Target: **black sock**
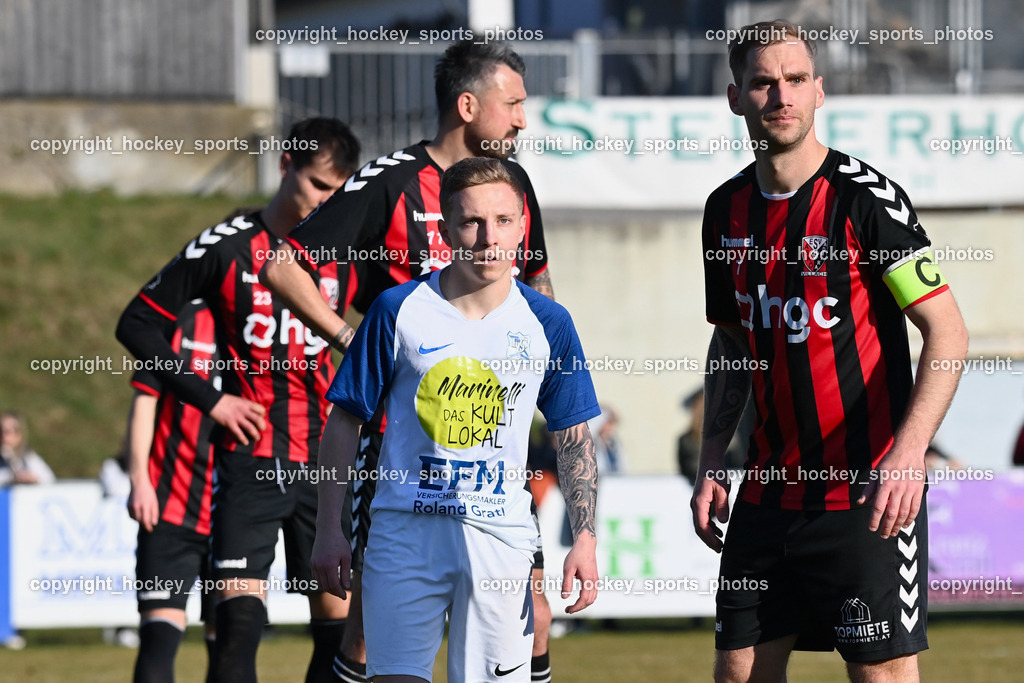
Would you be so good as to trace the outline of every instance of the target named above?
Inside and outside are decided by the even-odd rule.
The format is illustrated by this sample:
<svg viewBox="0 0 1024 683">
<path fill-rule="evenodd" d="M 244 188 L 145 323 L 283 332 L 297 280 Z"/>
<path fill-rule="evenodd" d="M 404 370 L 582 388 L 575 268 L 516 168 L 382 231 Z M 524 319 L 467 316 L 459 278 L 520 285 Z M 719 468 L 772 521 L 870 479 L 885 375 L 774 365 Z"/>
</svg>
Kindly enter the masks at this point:
<svg viewBox="0 0 1024 683">
<path fill-rule="evenodd" d="M 214 674 L 214 668 L 217 657 L 217 641 L 214 634 L 203 634 L 208 655 L 208 663 L 206 679 L 206 683 L 217 683 Z"/>
<path fill-rule="evenodd" d="M 162 620 L 154 620 L 143 623 L 139 630 L 140 642 L 138 655 L 135 666 L 133 679 L 135 683 L 174 683 L 174 660 L 184 633 L 175 624 Z"/>
<path fill-rule="evenodd" d="M 333 672 L 335 676 L 335 681 L 339 681 L 343 683 L 367 683 L 366 672 L 366 664 L 357 662 L 338 652 L 334 659 L 334 665 Z"/>
<path fill-rule="evenodd" d="M 263 602 L 257 597 L 245 595 L 224 600 L 216 606 L 217 642 L 214 679 L 221 683 L 256 683 L 256 654 L 266 619 L 266 610 Z"/>
<path fill-rule="evenodd" d="M 533 657 L 531 661 L 531 683 L 551 683 L 552 679 L 549 658 L 549 653 L 545 652 L 544 654 Z"/>
<path fill-rule="evenodd" d="M 310 628 L 314 644 L 314 648 L 305 679 L 305 683 L 330 683 L 334 682 L 333 665 L 334 655 L 339 649 L 344 632 L 346 620 L 342 619 L 333 620 L 319 619 L 311 619 Z"/>
</svg>

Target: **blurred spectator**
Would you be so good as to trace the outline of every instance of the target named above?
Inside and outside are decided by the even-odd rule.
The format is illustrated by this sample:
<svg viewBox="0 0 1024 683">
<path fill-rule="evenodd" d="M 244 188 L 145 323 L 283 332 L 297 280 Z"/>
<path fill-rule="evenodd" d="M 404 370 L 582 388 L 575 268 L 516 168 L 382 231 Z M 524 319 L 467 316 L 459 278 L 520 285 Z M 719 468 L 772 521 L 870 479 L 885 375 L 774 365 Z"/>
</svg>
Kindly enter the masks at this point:
<svg viewBox="0 0 1024 683">
<path fill-rule="evenodd" d="M 683 400 L 682 406 L 692 413 L 690 429 L 678 436 L 677 449 L 677 461 L 680 474 L 686 478 L 692 486 L 696 479 L 701 442 L 704 396 L 703 389 L 699 389 Z"/>
<path fill-rule="evenodd" d="M 1023 425 L 1018 436 L 1012 457 L 1012 464 L 1016 466 L 1024 466 L 1024 427 Z"/>
<path fill-rule="evenodd" d="M 126 438 L 122 438 L 118 448 L 117 456 L 107 458 L 102 462 L 98 478 L 103 490 L 103 495 L 107 497 L 118 497 L 127 499 L 131 491 L 131 481 L 128 474 L 129 454 Z"/>
<path fill-rule="evenodd" d="M 122 438 L 116 457 L 106 458 L 102 463 L 98 478 L 105 497 L 120 498 L 126 500 L 131 490 L 131 484 L 127 471 L 129 456 L 126 438 Z M 103 641 L 108 644 L 114 644 L 128 648 L 138 648 L 140 643 L 140 636 L 135 628 L 127 626 L 120 627 L 104 627 L 102 632 Z"/>
<path fill-rule="evenodd" d="M 547 430 L 544 418 L 537 412 L 531 425 L 530 436 L 528 445 L 527 468 L 535 474 L 529 481 L 536 506 L 541 506 L 549 489 L 557 484 L 557 451 L 552 434 Z"/>
<path fill-rule="evenodd" d="M 619 475 L 625 473 L 624 458 L 616 436 L 618 421 L 617 413 L 610 407 L 602 405 L 600 415 L 588 421 L 588 425 L 592 434 L 595 446 L 595 452 L 599 476 L 608 475 Z"/>
<path fill-rule="evenodd" d="M 29 447 L 26 423 L 19 413 L 12 411 L 7 411 L 0 414 L 0 487 L 12 484 L 50 484 L 56 480 L 54 473 L 41 457 Z M 1 642 L 0 646 L 13 650 L 22 650 L 26 645 L 26 641 L 20 634 L 14 633 Z"/>
<path fill-rule="evenodd" d="M 29 447 L 26 423 L 19 413 L 10 410 L 0 414 L 0 428 L 2 435 L 0 442 L 0 485 L 19 484 L 51 484 L 57 479 L 52 470 L 36 452 Z"/>
<path fill-rule="evenodd" d="M 925 463 L 926 471 L 930 473 L 938 469 L 952 469 L 956 470 L 965 468 L 963 464 L 950 456 L 939 448 L 932 442 L 929 446 L 925 454 Z"/>
<path fill-rule="evenodd" d="M 704 411 L 704 389 L 699 388 L 683 400 L 682 406 L 693 413 L 689 430 L 680 435 L 677 442 L 677 461 L 680 473 L 693 485 L 696 479 L 700 451 Z M 725 464 L 728 469 L 743 468 L 749 437 L 753 430 L 755 413 L 752 402 L 748 399 L 733 438 L 726 453 Z"/>
</svg>

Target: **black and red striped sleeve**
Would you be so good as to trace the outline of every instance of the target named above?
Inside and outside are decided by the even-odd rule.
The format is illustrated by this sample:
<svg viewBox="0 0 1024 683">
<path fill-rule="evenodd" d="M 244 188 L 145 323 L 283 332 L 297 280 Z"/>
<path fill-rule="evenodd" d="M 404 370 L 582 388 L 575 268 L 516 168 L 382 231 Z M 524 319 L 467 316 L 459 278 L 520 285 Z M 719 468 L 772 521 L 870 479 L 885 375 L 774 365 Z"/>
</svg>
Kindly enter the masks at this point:
<svg viewBox="0 0 1024 683">
<path fill-rule="evenodd" d="M 157 398 L 163 393 L 162 385 L 158 377 L 150 371 L 142 369 L 135 372 L 130 381 L 131 386 L 137 390 Z"/>
<path fill-rule="evenodd" d="M 205 230 L 193 240 L 144 287 L 123 312 L 117 326 L 116 337 L 138 360 L 146 362 L 166 390 L 173 392 L 186 402 L 208 414 L 220 399 L 221 393 L 207 380 L 195 374 L 185 361 L 175 351 L 171 342 L 178 313 L 193 299 L 202 297 L 209 301 L 215 300 L 216 289 L 223 277 L 226 258 L 224 235 L 214 232 L 219 226 Z"/>
<path fill-rule="evenodd" d="M 286 238 L 312 271 L 329 261 L 338 262 L 343 275 L 347 270 L 351 252 L 357 245 L 384 233 L 387 229 L 387 212 L 386 184 L 372 176 L 363 175 L 369 164 L 354 175 L 326 201 L 301 222 Z"/>
<path fill-rule="evenodd" d="M 706 319 L 714 325 L 735 325 L 740 323 L 739 312 L 736 305 L 734 281 L 729 271 L 729 260 L 725 257 L 730 251 L 722 248 L 720 224 L 724 215 L 728 215 L 728 206 L 723 210 L 723 203 L 728 201 L 729 195 L 720 189 L 709 196 L 705 206 L 702 225 L 702 256 L 705 280 Z"/>
</svg>

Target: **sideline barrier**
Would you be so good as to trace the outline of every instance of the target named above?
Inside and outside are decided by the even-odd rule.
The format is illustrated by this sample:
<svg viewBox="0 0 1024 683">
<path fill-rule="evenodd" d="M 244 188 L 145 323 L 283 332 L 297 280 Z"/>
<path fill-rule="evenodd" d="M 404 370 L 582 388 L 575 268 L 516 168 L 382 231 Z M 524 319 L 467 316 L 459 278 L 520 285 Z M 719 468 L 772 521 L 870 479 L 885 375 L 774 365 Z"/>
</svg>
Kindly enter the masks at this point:
<svg viewBox="0 0 1024 683">
<path fill-rule="evenodd" d="M 599 584 L 598 602 L 574 616 L 582 618 L 626 618 L 714 616 L 714 587 L 720 557 L 702 544 L 693 531 L 689 504 L 692 488 L 682 477 L 656 477 L 605 477 L 600 481 L 597 523 Z M 951 609 L 979 610 L 1024 609 L 1024 470 L 998 473 L 992 480 L 950 481 L 930 485 L 928 494 L 929 518 L 929 607 L 933 612 Z M 571 542 L 561 497 L 556 488 L 546 495 L 540 514 L 545 554 L 545 589 L 554 615 L 565 618 L 564 607 L 572 603 L 560 597 L 561 568 Z M 731 488 L 734 499 L 738 485 Z"/>
<path fill-rule="evenodd" d="M 97 481 L 59 482 L 50 486 L 16 486 L 11 489 L 9 524 L 11 542 L 9 591 L 11 608 L 11 622 L 15 628 L 36 628 L 134 625 L 139 620 L 134 589 L 137 523 L 128 516 L 125 498 L 104 497 Z M 308 623 L 308 602 L 304 596 L 271 590 L 268 594 L 269 619 L 276 623 Z M 280 537 L 271 576 L 279 586 L 285 582 L 283 541 Z M 198 623 L 200 602 L 198 593 L 190 597 L 186 608 L 190 623 Z"/>
<path fill-rule="evenodd" d="M 134 576 L 137 524 L 128 517 L 123 498 L 104 498 L 97 482 L 83 481 L 0 489 L 0 637 L 14 628 L 123 626 L 137 623 Z M 674 476 L 608 477 L 602 479 L 598 509 L 599 600 L 579 616 L 586 618 L 629 618 L 713 616 L 714 593 L 719 557 L 701 543 L 693 532 L 689 507 L 691 488 L 683 478 Z M 932 609 L 1024 609 L 1024 472 L 999 473 L 992 481 L 944 482 L 929 488 L 930 550 L 929 603 Z M 560 598 L 561 566 L 571 542 L 559 491 L 552 488 L 539 512 L 545 547 L 545 588 L 555 614 L 562 616 L 568 602 Z M 283 542 L 279 541 L 268 600 L 269 618 L 274 623 L 305 623 L 308 619 L 307 601 L 303 596 L 285 593 Z M 198 594 L 188 602 L 189 622 L 198 623 Z M 491 585 L 492 590 L 525 590 L 525 584 Z"/>
</svg>

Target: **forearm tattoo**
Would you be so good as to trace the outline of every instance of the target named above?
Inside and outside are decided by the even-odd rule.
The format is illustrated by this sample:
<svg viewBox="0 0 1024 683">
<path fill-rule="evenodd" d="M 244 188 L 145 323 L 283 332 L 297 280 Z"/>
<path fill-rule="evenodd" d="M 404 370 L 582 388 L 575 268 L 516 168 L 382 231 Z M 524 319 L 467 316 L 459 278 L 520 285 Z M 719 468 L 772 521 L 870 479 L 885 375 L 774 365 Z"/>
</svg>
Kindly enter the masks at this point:
<svg viewBox="0 0 1024 683">
<path fill-rule="evenodd" d="M 708 442 L 720 436 L 732 436 L 746 403 L 750 388 L 751 375 L 749 370 L 740 369 L 718 370 L 712 372 L 708 367 L 705 382 L 705 410 L 703 428 L 703 439 Z M 740 359 L 748 357 L 748 351 L 742 345 L 725 333 L 716 328 L 711 340 L 708 353 L 708 359 Z"/>
<path fill-rule="evenodd" d="M 557 465 L 560 487 L 564 496 L 574 539 L 584 532 L 588 532 L 596 537 L 595 523 L 598 475 L 594 443 L 588 426 L 585 422 L 563 430 L 554 432 L 557 450 Z"/>
<path fill-rule="evenodd" d="M 353 339 L 355 332 L 353 328 L 346 324 L 331 340 L 331 345 L 340 351 L 345 352 Z"/>
<path fill-rule="evenodd" d="M 529 277 L 524 282 L 529 286 L 550 299 L 555 300 L 549 269 L 546 269 L 535 276 Z"/>
</svg>

